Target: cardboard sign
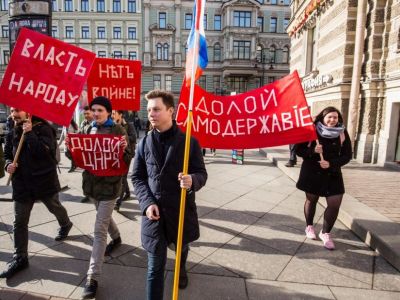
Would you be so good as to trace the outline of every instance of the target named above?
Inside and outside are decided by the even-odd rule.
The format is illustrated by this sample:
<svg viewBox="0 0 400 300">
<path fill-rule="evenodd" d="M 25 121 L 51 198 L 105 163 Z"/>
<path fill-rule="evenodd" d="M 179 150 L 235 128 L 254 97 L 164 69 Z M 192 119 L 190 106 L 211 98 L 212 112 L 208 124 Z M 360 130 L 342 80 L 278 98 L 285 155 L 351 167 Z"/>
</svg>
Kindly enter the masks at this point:
<svg viewBox="0 0 400 300">
<path fill-rule="evenodd" d="M 139 61 L 104 58 L 96 58 L 88 79 L 88 99 L 90 103 L 96 96 L 103 96 L 111 99 L 113 110 L 131 110 L 136 111 L 140 110 L 141 73 L 141 62 Z"/>
<path fill-rule="evenodd" d="M 299 143 L 316 139 L 316 133 L 305 97 L 297 72 L 295 72 L 273 83 L 251 91 L 233 96 L 219 96 L 208 93 L 196 85 L 194 93 L 192 130 L 193 134 L 204 148 L 231 149 L 249 149 Z M 186 128 L 189 95 L 189 89 L 183 84 L 176 117 L 177 123 L 185 132 Z"/>
<path fill-rule="evenodd" d="M 123 159 L 124 152 L 121 147 L 121 142 L 122 136 L 118 136 L 107 134 L 68 134 L 70 140 L 69 147 L 74 163 L 79 167 L 88 171 L 97 176 L 121 176 L 126 174 L 128 170 L 128 167 Z"/>
<path fill-rule="evenodd" d="M 0 102 L 61 125 L 68 126 L 95 58 L 95 54 L 91 52 L 28 29 L 22 27 L 0 88 Z"/>
</svg>

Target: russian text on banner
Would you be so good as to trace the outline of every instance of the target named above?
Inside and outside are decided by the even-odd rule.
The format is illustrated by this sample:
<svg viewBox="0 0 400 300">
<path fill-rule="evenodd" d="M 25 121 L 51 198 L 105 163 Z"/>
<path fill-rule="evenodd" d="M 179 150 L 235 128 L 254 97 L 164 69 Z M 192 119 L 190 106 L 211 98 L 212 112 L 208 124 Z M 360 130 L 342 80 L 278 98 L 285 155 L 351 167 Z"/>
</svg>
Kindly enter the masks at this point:
<svg viewBox="0 0 400 300">
<path fill-rule="evenodd" d="M 18 38 L 0 88 L 0 102 L 10 106 L 18 108 L 37 116 L 65 126 L 69 125 L 75 108 L 95 58 L 95 54 L 91 52 L 28 29 L 22 28 Z"/>
<path fill-rule="evenodd" d="M 128 170 L 128 167 L 123 159 L 124 151 L 121 146 L 121 140 L 122 136 L 118 136 L 106 134 L 69 134 L 70 141 L 69 144 L 69 149 L 72 155 L 73 160 L 76 165 L 81 168 L 84 169 L 97 176 L 118 176 L 126 174 Z"/>
<path fill-rule="evenodd" d="M 199 141 L 202 147 L 224 149 L 247 149 L 292 144 L 317 139 L 315 130 L 297 71 L 273 83 L 251 91 L 233 96 L 218 96 L 207 92 L 196 85 L 194 94 L 192 130 L 193 134 Z M 184 129 L 186 125 L 186 119 L 188 107 L 189 89 L 183 84 L 178 105 L 176 119 L 179 126 Z"/>
<path fill-rule="evenodd" d="M 88 98 L 89 102 L 97 96 L 105 96 L 111 100 L 113 109 L 118 110 L 131 110 L 136 111 L 140 110 L 141 73 L 141 61 L 104 58 L 96 58 L 88 79 Z"/>
</svg>

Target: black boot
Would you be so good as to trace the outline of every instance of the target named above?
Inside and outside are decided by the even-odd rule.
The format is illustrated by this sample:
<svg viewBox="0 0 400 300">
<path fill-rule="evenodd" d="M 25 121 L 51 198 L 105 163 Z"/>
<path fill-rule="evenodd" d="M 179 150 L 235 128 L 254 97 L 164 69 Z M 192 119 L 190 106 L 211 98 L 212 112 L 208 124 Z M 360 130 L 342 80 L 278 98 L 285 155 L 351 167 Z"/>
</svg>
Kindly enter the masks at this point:
<svg viewBox="0 0 400 300">
<path fill-rule="evenodd" d="M 187 287 L 188 283 L 188 278 L 186 270 L 186 268 L 184 267 L 180 269 L 179 282 L 179 289 L 185 289 Z"/>
<path fill-rule="evenodd" d="M 29 262 L 27 257 L 14 257 L 7 265 L 7 269 L 6 269 L 1 273 L 0 274 L 0 278 L 5 278 L 9 279 L 10 278 L 18 272 L 28 267 L 29 266 Z"/>
<path fill-rule="evenodd" d="M 82 299 L 91 299 L 95 298 L 98 286 L 98 282 L 96 280 L 92 279 L 88 279 L 85 285 L 84 290 L 82 294 Z"/>
<path fill-rule="evenodd" d="M 121 237 L 117 237 L 119 238 L 114 239 L 106 246 L 105 255 L 106 256 L 110 256 L 111 252 L 118 246 L 120 245 L 122 241 L 121 242 Z"/>
<path fill-rule="evenodd" d="M 73 224 L 71 221 L 68 225 L 62 226 L 59 228 L 57 236 L 55 238 L 56 241 L 60 241 L 65 239 L 68 235 L 73 225 Z"/>
</svg>

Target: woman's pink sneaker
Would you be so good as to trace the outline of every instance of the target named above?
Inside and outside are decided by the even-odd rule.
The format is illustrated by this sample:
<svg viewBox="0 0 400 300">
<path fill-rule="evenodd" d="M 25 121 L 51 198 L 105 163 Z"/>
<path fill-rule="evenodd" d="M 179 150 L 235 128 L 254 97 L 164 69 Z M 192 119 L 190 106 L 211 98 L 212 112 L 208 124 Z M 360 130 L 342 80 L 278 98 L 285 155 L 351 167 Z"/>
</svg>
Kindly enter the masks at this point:
<svg viewBox="0 0 400 300">
<path fill-rule="evenodd" d="M 314 228 L 312 225 L 308 225 L 305 230 L 306 236 L 307 238 L 315 240 L 317 239 Z"/>
<path fill-rule="evenodd" d="M 319 234 L 319 238 L 321 239 L 323 243 L 325 248 L 329 250 L 333 250 L 335 249 L 335 245 L 331 237 L 331 234 L 329 233 L 322 233 L 322 230 Z"/>
</svg>

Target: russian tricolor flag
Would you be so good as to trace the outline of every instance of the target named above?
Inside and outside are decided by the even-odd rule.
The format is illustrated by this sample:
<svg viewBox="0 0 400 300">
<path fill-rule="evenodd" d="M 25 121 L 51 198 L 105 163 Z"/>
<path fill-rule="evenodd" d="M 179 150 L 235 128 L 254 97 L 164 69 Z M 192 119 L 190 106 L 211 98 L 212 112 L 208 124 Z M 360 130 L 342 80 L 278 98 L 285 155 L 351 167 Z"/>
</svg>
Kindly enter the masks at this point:
<svg viewBox="0 0 400 300">
<path fill-rule="evenodd" d="M 186 60 L 186 86 L 190 86 L 191 82 L 192 74 L 192 70 L 194 67 L 194 82 L 201 76 L 203 70 L 207 66 L 208 62 L 207 45 L 205 36 L 203 19 L 204 17 L 205 0 L 195 0 L 195 5 L 193 11 L 193 15 L 191 31 L 189 35 L 187 43 L 188 45 L 188 50 Z"/>
</svg>

